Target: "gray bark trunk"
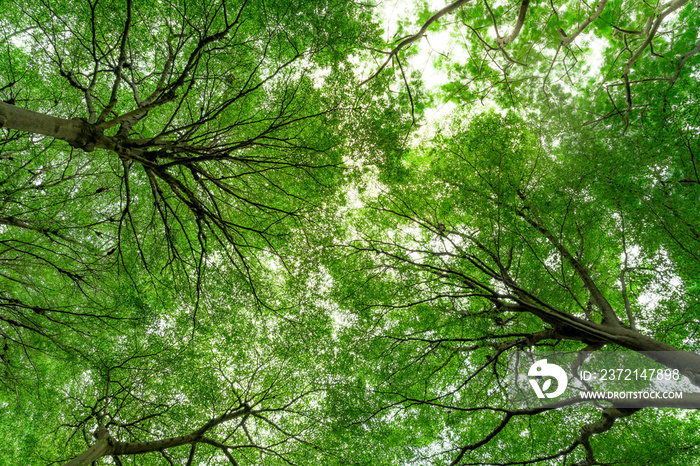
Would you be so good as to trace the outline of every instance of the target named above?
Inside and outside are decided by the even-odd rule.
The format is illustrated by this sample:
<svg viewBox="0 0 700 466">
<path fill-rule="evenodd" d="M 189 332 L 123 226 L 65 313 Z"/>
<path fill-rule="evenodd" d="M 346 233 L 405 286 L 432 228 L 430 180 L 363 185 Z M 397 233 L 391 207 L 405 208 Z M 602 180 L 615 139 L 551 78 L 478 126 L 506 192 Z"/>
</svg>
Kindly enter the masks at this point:
<svg viewBox="0 0 700 466">
<path fill-rule="evenodd" d="M 130 153 L 111 138 L 104 135 L 102 129 L 79 118 L 67 119 L 59 118 L 8 104 L 0 101 L 0 128 L 7 128 L 45 136 L 64 141 L 73 147 L 79 148 L 89 152 L 97 148 L 105 149 L 121 154 Z"/>
<path fill-rule="evenodd" d="M 78 138 L 82 132 L 83 121 L 79 119 L 63 119 L 43 114 L 5 103 L 0 102 L 0 127 L 28 132 L 38 134 L 65 141 L 71 144 L 78 142 Z"/>
</svg>

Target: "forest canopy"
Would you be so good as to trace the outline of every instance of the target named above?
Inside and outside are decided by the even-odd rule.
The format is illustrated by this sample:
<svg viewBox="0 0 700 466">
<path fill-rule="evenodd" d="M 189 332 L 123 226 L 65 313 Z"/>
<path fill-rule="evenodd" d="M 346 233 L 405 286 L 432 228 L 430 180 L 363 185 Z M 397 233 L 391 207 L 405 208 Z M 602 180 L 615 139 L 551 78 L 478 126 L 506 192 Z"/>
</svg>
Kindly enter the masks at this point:
<svg viewBox="0 0 700 466">
<path fill-rule="evenodd" d="M 700 339 L 700 177 L 695 154 L 700 152 L 700 12 L 691 0 L 507 1 L 399 2 L 168 0 L 0 1 L 0 453 L 3 464 L 44 465 L 404 464 L 593 466 L 606 464 L 695 465 L 700 451 Z M 686 377 L 689 389 L 678 399 L 647 399 L 630 407 L 605 395 L 590 401 L 575 393 L 526 407 L 512 402 L 512 359 L 538 351 L 645 354 L 663 370 Z"/>
</svg>

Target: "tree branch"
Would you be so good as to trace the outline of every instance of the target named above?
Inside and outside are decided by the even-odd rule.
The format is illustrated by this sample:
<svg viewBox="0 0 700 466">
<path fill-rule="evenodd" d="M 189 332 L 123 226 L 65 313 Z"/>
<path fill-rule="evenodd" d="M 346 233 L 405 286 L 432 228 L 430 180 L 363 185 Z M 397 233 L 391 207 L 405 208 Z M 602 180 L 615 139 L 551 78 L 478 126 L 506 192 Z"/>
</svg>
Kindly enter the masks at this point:
<svg viewBox="0 0 700 466">
<path fill-rule="evenodd" d="M 563 46 L 567 46 L 573 42 L 580 33 L 584 31 L 587 27 L 601 15 L 607 3 L 607 0 L 601 0 L 598 4 L 596 11 L 590 17 L 586 19 L 572 35 L 567 37 L 563 37 L 561 42 Z"/>
<path fill-rule="evenodd" d="M 524 24 L 527 12 L 529 6 L 530 0 L 522 0 L 518 17 L 514 28 L 512 32 L 507 37 L 497 38 L 496 43 L 499 48 L 502 48 L 517 38 Z"/>
<path fill-rule="evenodd" d="M 458 0 L 453 3 L 445 7 L 434 14 L 426 21 L 418 32 L 402 40 L 388 53 L 388 57 L 376 72 L 360 83 L 361 86 L 365 84 L 378 76 L 398 53 L 404 48 L 409 46 L 421 38 L 426 32 L 432 24 L 444 16 L 451 13 L 472 0 Z"/>
</svg>

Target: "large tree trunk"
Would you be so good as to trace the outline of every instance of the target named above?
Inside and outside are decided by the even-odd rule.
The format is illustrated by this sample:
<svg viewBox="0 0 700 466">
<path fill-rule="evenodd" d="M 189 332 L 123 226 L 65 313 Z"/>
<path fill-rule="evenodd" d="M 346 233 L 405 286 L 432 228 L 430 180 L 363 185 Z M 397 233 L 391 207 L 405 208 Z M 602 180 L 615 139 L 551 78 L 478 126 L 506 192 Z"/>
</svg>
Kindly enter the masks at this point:
<svg viewBox="0 0 700 466">
<path fill-rule="evenodd" d="M 80 148 L 89 152 L 97 148 L 105 149 L 119 153 L 119 146 L 109 137 L 105 136 L 98 127 L 80 118 L 66 119 L 59 118 L 26 109 L 0 101 L 0 127 L 46 136 L 66 142 L 73 147 Z"/>
<path fill-rule="evenodd" d="M 555 327 L 556 331 L 564 338 L 586 340 L 594 342 L 610 343 L 631 350 L 641 352 L 650 352 L 653 359 L 667 367 L 677 369 L 695 385 L 700 387 L 700 355 L 692 352 L 683 351 L 673 346 L 613 322 L 603 324 L 589 321 L 555 309 L 538 306 L 532 303 L 521 300 L 521 310 L 533 314 L 545 322 Z"/>
<path fill-rule="evenodd" d="M 97 443 L 92 446 L 87 450 L 75 458 L 64 465 L 65 466 L 88 466 L 101 457 L 112 454 L 113 447 L 108 430 L 104 428 L 99 428 L 94 434 L 97 439 Z"/>
</svg>

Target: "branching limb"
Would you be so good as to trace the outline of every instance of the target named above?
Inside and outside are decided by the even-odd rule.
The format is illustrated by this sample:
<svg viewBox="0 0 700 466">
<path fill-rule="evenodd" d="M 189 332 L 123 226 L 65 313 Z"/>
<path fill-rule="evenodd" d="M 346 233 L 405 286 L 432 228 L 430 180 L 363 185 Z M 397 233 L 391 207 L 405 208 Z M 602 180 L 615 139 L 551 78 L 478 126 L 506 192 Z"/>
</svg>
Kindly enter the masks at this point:
<svg viewBox="0 0 700 466">
<path fill-rule="evenodd" d="M 562 257 L 569 261 L 576 272 L 590 293 L 595 303 L 602 313 L 603 317 L 603 323 L 608 325 L 619 326 L 620 322 L 608 300 L 604 296 L 588 272 L 583 266 L 568 250 L 564 245 L 562 241 L 556 238 L 553 233 L 548 230 L 538 215 L 533 206 L 529 206 L 528 210 L 532 212 L 531 216 L 522 210 L 517 213 L 537 230 L 558 250 Z M 524 194 L 520 193 L 521 198 L 525 200 Z"/>
<path fill-rule="evenodd" d="M 628 61 L 622 74 L 623 77 L 628 75 L 632 66 L 636 61 L 639 58 L 655 36 L 661 24 L 666 17 L 675 11 L 687 4 L 690 0 L 672 0 L 666 7 L 657 17 L 653 22 L 653 24 L 650 29 L 645 40 L 634 53 Z"/>
<path fill-rule="evenodd" d="M 215 440 L 205 437 L 201 439 L 201 443 L 205 443 L 213 446 L 221 450 L 232 465 L 238 466 L 238 463 L 232 455 L 231 456 L 230 450 L 232 447 L 224 444 Z"/>
<path fill-rule="evenodd" d="M 502 48 L 517 38 L 525 22 L 525 20 L 530 1 L 531 0 L 522 0 L 517 20 L 513 30 L 508 36 L 502 37 L 497 38 L 496 43 L 500 49 Z"/>
<path fill-rule="evenodd" d="M 601 15 L 604 9 L 607 4 L 607 0 L 600 0 L 597 7 L 595 12 L 580 25 L 579 27 L 572 35 L 568 36 L 562 32 L 562 39 L 561 44 L 566 47 L 573 42 L 580 33 L 581 33 L 593 22 Z"/>
<path fill-rule="evenodd" d="M 218 417 L 214 418 L 195 431 L 183 436 L 167 438 L 159 440 L 143 442 L 119 442 L 114 440 L 106 428 L 100 427 L 95 434 L 98 442 L 80 455 L 67 463 L 63 466 L 81 466 L 87 463 L 94 461 L 103 456 L 137 455 L 146 453 L 157 452 L 170 448 L 202 442 L 206 433 L 215 427 L 228 421 L 248 415 L 251 411 L 250 406 L 244 403 L 236 409 L 230 410 Z M 190 453 L 191 457 L 195 453 L 193 448 Z"/>
<path fill-rule="evenodd" d="M 639 410 L 638 408 L 617 408 L 613 407 L 604 409 L 601 415 L 601 419 L 594 423 L 587 424 L 581 428 L 580 436 L 574 441 L 573 446 L 580 445 L 584 447 L 586 454 L 586 459 L 574 464 L 574 466 L 591 466 L 599 464 L 595 459 L 593 449 L 590 443 L 590 438 L 595 435 L 609 431 L 613 426 L 617 419 L 628 416 Z"/>
<path fill-rule="evenodd" d="M 700 52 L 700 41 L 693 49 L 682 56 L 681 57 L 677 65 L 677 70 L 672 79 L 671 77 L 668 85 L 673 86 L 678 79 L 681 73 L 681 71 L 684 65 L 686 60 L 692 56 Z"/>
<path fill-rule="evenodd" d="M 388 54 L 387 58 L 376 72 L 362 82 L 360 85 L 363 85 L 377 77 L 401 50 L 411 45 L 415 42 L 422 38 L 432 24 L 444 16 L 448 15 L 467 3 L 472 0 L 458 0 L 438 11 L 426 21 L 418 32 L 401 40 Z"/>
</svg>

